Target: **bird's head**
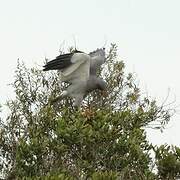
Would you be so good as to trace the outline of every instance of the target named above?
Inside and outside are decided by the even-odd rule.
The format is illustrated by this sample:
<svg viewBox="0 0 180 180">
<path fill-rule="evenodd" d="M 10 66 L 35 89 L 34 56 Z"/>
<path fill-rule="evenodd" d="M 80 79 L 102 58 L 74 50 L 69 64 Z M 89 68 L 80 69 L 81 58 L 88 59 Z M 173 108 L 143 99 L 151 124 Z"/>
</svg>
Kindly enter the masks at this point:
<svg viewBox="0 0 180 180">
<path fill-rule="evenodd" d="M 105 57 L 105 48 L 101 48 L 96 50 L 97 51 L 97 55 L 98 54 L 101 56 Z"/>
<path fill-rule="evenodd" d="M 105 57 L 105 48 L 101 48 L 99 49 L 99 48 L 94 51 L 89 53 L 89 54 L 91 57 L 96 56 L 101 56 Z"/>
<path fill-rule="evenodd" d="M 97 63 L 99 65 L 103 64 L 105 62 L 106 58 L 105 52 L 105 48 L 99 48 L 101 49 L 97 49 L 94 51 L 89 53 L 90 57 L 94 59 Z"/>
</svg>

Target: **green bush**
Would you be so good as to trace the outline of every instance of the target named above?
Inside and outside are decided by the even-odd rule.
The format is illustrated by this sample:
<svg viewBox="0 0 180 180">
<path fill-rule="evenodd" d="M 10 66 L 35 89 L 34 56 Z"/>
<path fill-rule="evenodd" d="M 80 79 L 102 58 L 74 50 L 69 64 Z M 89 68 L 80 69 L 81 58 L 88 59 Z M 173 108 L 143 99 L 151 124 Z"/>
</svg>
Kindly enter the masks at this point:
<svg viewBox="0 0 180 180">
<path fill-rule="evenodd" d="M 80 110 L 75 110 L 72 105 L 72 99 L 67 98 L 52 105 L 51 100 L 58 96 L 67 85 L 59 81 L 58 73 L 54 72 L 44 72 L 35 68 L 28 69 L 23 63 L 18 62 L 17 68 L 15 74 L 15 79 L 12 84 L 16 96 L 14 100 L 10 100 L 6 103 L 9 110 L 7 119 L 0 121 L 0 160 L 1 176 L 10 179 L 77 179 L 90 179 L 94 180 L 119 179 L 161 179 L 170 177 L 174 178 L 179 176 L 179 154 L 173 153 L 168 150 L 165 155 L 162 147 L 158 148 L 152 146 L 147 140 L 145 129 L 148 126 L 152 126 L 152 122 L 156 124 L 153 128 L 162 129 L 168 122 L 171 116 L 170 111 L 161 106 L 157 105 L 156 101 L 142 95 L 133 75 L 124 73 L 124 63 L 117 58 L 117 46 L 113 43 L 109 50 L 104 68 L 100 70 L 99 74 L 106 80 L 108 84 L 106 97 L 102 97 L 99 91 L 93 92 L 86 97 Z M 156 154 L 156 158 L 155 163 L 151 157 L 152 149 Z M 154 173 L 154 165 L 157 165 L 158 172 Z"/>
</svg>

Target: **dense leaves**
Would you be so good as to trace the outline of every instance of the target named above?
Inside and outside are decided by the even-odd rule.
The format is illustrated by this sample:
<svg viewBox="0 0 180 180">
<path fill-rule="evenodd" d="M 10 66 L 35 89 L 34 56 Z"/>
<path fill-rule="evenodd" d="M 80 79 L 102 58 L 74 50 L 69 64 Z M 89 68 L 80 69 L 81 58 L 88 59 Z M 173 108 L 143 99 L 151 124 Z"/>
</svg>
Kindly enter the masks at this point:
<svg viewBox="0 0 180 180">
<path fill-rule="evenodd" d="M 156 160 L 157 168 L 158 166 L 159 177 L 162 177 L 164 179 L 176 179 L 176 177 L 180 177 L 180 148 L 176 147 L 171 147 L 167 145 L 162 145 L 158 148 L 155 148 Z"/>
<path fill-rule="evenodd" d="M 154 147 L 147 141 L 145 129 L 148 125 L 154 128 L 163 128 L 169 120 L 171 115 L 169 111 L 162 106 L 158 106 L 156 102 L 148 97 L 142 95 L 136 84 L 133 74 L 126 74 L 124 71 L 124 63 L 117 58 L 117 46 L 113 43 L 109 49 L 104 67 L 100 70 L 99 74 L 107 81 L 108 87 L 106 96 L 101 96 L 101 92 L 97 91 L 90 94 L 85 98 L 81 109 L 75 110 L 72 106 L 72 99 L 67 98 L 56 103 L 52 104 L 53 99 L 57 97 L 67 85 L 59 81 L 58 72 L 43 72 L 37 68 L 27 69 L 23 63 L 18 62 L 17 68 L 15 74 L 15 80 L 12 84 L 15 92 L 16 98 L 7 102 L 9 113 L 6 120 L 1 119 L 0 130 L 0 160 L 1 176 L 10 179 L 68 179 L 91 179 L 95 180 L 108 179 L 157 179 L 174 178 L 179 176 L 180 167 L 179 162 L 179 150 L 177 147 L 172 150 L 166 147 Z M 156 153 L 155 163 L 151 157 L 152 150 Z M 156 164 L 158 172 L 154 173 L 154 168 Z M 153 122 L 156 126 L 152 125 Z"/>
</svg>

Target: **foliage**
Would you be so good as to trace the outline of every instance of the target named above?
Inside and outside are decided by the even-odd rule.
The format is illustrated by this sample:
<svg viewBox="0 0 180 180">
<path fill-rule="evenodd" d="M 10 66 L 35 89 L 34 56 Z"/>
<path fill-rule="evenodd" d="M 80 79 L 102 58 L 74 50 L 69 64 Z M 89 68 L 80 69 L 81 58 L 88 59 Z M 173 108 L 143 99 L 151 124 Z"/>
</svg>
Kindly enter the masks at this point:
<svg viewBox="0 0 180 180">
<path fill-rule="evenodd" d="M 176 147 L 177 146 L 173 147 L 166 145 L 162 145 L 158 148 L 155 148 L 156 162 L 157 168 L 158 166 L 159 177 L 162 177 L 164 179 L 177 179 L 175 178 L 180 177 L 180 148 Z"/>
<path fill-rule="evenodd" d="M 100 70 L 99 74 L 106 80 L 108 84 L 106 97 L 101 97 L 99 90 L 88 95 L 84 101 L 81 109 L 75 110 L 72 106 L 72 99 L 67 98 L 51 105 L 52 100 L 58 96 L 67 85 L 59 81 L 58 73 L 54 72 L 44 72 L 35 68 L 28 69 L 23 63 L 18 62 L 17 68 L 15 74 L 15 80 L 12 84 L 17 98 L 7 101 L 9 112 L 6 121 L 0 120 L 0 159 L 2 175 L 9 179 L 76 179 L 90 179 L 94 180 L 113 179 L 150 179 L 176 177 L 179 173 L 179 149 L 172 153 L 169 149 L 163 148 L 154 148 L 147 140 L 145 130 L 152 122 L 156 124 L 155 128 L 162 128 L 167 124 L 170 119 L 170 112 L 162 106 L 158 106 L 156 102 L 148 97 L 144 97 L 137 86 L 133 74 L 125 74 L 124 69 L 124 63 L 117 58 L 117 46 L 113 43 L 108 52 L 104 68 Z M 156 154 L 156 163 L 158 170 L 157 174 L 153 174 L 154 163 L 150 155 L 153 149 Z M 173 168 L 169 168 L 168 162 L 172 163 Z"/>
</svg>

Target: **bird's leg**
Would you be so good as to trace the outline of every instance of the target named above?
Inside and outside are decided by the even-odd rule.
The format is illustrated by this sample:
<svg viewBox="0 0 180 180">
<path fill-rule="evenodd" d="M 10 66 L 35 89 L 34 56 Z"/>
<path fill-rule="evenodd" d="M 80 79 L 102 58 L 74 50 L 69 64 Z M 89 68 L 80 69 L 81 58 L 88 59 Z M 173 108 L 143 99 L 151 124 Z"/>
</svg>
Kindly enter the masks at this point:
<svg viewBox="0 0 180 180">
<path fill-rule="evenodd" d="M 50 101 L 50 105 L 51 104 L 57 103 L 56 102 L 61 100 L 68 95 L 68 92 L 67 91 L 63 91 L 61 95 L 59 96 L 58 96 Z"/>
<path fill-rule="evenodd" d="M 65 90 L 65 92 L 64 90 L 60 96 L 63 98 L 67 96 L 68 95 L 68 91 Z"/>
<path fill-rule="evenodd" d="M 79 95 L 75 97 L 74 108 L 75 106 L 78 110 L 80 106 L 83 99 L 83 95 Z"/>
</svg>

